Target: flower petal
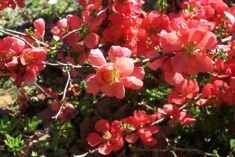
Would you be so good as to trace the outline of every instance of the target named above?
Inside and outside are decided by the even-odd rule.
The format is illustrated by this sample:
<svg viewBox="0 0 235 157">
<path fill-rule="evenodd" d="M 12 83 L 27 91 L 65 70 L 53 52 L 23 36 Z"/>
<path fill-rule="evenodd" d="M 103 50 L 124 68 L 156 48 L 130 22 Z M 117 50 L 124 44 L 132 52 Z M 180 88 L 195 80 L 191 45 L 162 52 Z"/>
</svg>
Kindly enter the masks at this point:
<svg viewBox="0 0 235 157">
<path fill-rule="evenodd" d="M 109 59 L 112 61 L 115 61 L 116 58 L 121 57 L 130 57 L 132 53 L 130 49 L 124 47 L 116 46 L 112 46 L 108 52 Z"/>
<path fill-rule="evenodd" d="M 103 155 L 107 155 L 111 153 L 112 151 L 112 146 L 110 144 L 106 143 L 101 145 L 98 147 L 98 152 Z"/>
<path fill-rule="evenodd" d="M 86 78 L 87 86 L 86 91 L 91 94 L 96 95 L 100 90 L 99 84 L 97 82 L 96 75 L 90 75 L 92 76 L 88 76 L 87 80 Z"/>
<path fill-rule="evenodd" d="M 103 133 L 106 131 L 109 131 L 110 129 L 110 124 L 108 120 L 102 119 L 100 120 L 98 120 L 95 125 L 95 128 L 98 132 Z"/>
<path fill-rule="evenodd" d="M 133 59 L 125 57 L 120 57 L 122 58 L 116 58 L 114 63 L 114 67 L 119 71 L 121 76 L 127 76 L 132 74 L 134 70 L 134 63 Z"/>
<path fill-rule="evenodd" d="M 89 145 L 93 147 L 94 147 L 100 144 L 102 139 L 99 134 L 98 134 L 94 132 L 89 134 L 88 133 L 87 139 L 86 139 Z"/>
<path fill-rule="evenodd" d="M 102 52 L 98 49 L 92 49 L 90 52 L 89 57 L 88 55 L 88 60 L 92 65 L 96 66 L 100 66 L 106 63 L 106 61 L 104 57 Z"/>
<path fill-rule="evenodd" d="M 143 87 L 143 81 L 133 76 L 128 76 L 130 77 L 126 77 L 122 79 L 122 81 L 125 87 L 128 88 L 135 90 L 137 90 Z"/>
<path fill-rule="evenodd" d="M 92 48 L 96 48 L 98 46 L 100 38 L 98 34 L 94 33 L 91 33 L 89 34 L 85 37 L 84 42 L 86 47 L 91 49 Z"/>
</svg>

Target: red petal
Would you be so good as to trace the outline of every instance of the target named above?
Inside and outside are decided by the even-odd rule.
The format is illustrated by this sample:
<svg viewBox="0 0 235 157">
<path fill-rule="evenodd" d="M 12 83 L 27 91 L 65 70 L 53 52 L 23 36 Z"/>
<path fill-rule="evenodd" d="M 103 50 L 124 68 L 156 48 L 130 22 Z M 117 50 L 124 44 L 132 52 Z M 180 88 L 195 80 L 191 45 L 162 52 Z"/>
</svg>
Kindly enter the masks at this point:
<svg viewBox="0 0 235 157">
<path fill-rule="evenodd" d="M 94 147 L 100 144 L 102 139 L 99 134 L 98 134 L 94 132 L 92 133 L 90 133 L 87 137 L 87 139 L 86 139 L 89 145 L 93 147 Z"/>
<path fill-rule="evenodd" d="M 113 150 L 111 145 L 107 143 L 106 144 L 100 145 L 98 148 L 98 152 L 103 155 L 107 155 L 111 153 L 112 151 Z"/>
<path fill-rule="evenodd" d="M 89 57 L 88 55 L 88 60 L 92 65 L 96 66 L 100 66 L 106 63 L 106 61 L 102 52 L 98 49 L 92 49 L 90 52 Z"/>
<path fill-rule="evenodd" d="M 137 90 L 141 88 L 142 88 L 143 84 L 143 82 L 135 77 L 133 76 L 129 76 L 131 77 L 126 77 L 122 79 L 122 81 L 125 87 L 128 88 L 135 90 Z"/>
<path fill-rule="evenodd" d="M 103 133 L 106 131 L 109 131 L 110 129 L 110 124 L 108 120 L 102 119 L 100 120 L 98 120 L 95 125 L 95 128 L 98 132 Z"/>
<path fill-rule="evenodd" d="M 35 34 L 34 35 L 38 38 L 43 38 L 45 34 L 45 23 L 44 19 L 40 18 L 36 20 L 35 20 L 33 24 L 35 29 Z"/>
<path fill-rule="evenodd" d="M 116 46 L 112 46 L 108 52 L 109 59 L 112 61 L 115 61 L 116 58 L 121 57 L 130 57 L 132 53 L 130 49 L 124 47 Z"/>
<path fill-rule="evenodd" d="M 72 30 L 79 28 L 81 25 L 82 21 L 78 16 L 74 15 L 67 15 L 66 20 L 67 18 L 69 29 Z"/>
<path fill-rule="evenodd" d="M 122 58 L 116 58 L 115 60 L 114 67 L 119 71 L 121 76 L 127 76 L 132 74 L 134 70 L 134 63 L 132 59 L 130 58 L 124 57 L 120 57 Z"/>
<path fill-rule="evenodd" d="M 134 133 L 126 135 L 125 140 L 129 143 L 133 144 L 137 142 L 138 138 L 138 136 Z"/>
<path fill-rule="evenodd" d="M 100 91 L 100 87 L 98 83 L 97 82 L 96 75 L 90 75 L 92 76 L 88 76 L 87 80 L 86 78 L 87 86 L 86 91 L 91 94 L 95 95 Z"/>
<path fill-rule="evenodd" d="M 143 80 L 145 75 L 145 72 L 143 67 L 139 67 L 135 66 L 134 69 L 133 73 L 131 75 L 136 77 L 137 78 L 141 80 Z"/>
<path fill-rule="evenodd" d="M 113 138 L 111 140 L 112 150 L 114 151 L 118 151 L 123 147 L 124 143 L 123 137 L 119 134 L 117 135 Z"/>
<path fill-rule="evenodd" d="M 100 38 L 98 34 L 94 33 L 91 33 L 89 34 L 85 37 L 84 42 L 86 47 L 92 49 L 92 48 L 96 48 L 98 46 Z"/>
</svg>

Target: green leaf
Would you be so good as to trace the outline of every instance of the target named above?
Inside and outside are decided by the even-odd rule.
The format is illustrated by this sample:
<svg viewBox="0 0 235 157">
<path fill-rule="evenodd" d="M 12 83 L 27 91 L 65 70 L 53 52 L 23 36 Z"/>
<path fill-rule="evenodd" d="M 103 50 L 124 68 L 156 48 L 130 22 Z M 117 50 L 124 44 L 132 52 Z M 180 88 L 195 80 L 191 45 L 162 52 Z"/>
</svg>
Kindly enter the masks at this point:
<svg viewBox="0 0 235 157">
<path fill-rule="evenodd" d="M 235 150 L 235 139 L 230 139 L 230 148 L 233 150 Z"/>
</svg>

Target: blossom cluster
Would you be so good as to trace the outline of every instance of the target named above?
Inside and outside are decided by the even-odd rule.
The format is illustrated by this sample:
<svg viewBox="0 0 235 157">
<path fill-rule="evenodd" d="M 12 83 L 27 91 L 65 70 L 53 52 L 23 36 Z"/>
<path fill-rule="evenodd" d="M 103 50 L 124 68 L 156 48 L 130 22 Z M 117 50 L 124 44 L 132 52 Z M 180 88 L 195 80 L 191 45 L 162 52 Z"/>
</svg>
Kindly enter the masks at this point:
<svg viewBox="0 0 235 157">
<path fill-rule="evenodd" d="M 183 108 L 192 102 L 201 107 L 212 104 L 235 104 L 235 42 L 234 38 L 235 28 L 235 6 L 230 7 L 221 0 L 189 0 L 181 2 L 179 11 L 167 13 L 154 10 L 148 11 L 143 10 L 144 0 L 114 0 L 110 1 L 96 0 L 78 0 L 82 8 L 79 15 L 70 14 L 60 19 L 50 27 L 50 32 L 45 31 L 46 25 L 43 19 L 38 19 L 33 23 L 34 29 L 32 33 L 25 32 L 20 34 L 7 36 L 0 40 L 0 76 L 8 76 L 15 79 L 17 85 L 32 84 L 44 69 L 46 65 L 71 67 L 67 72 L 68 80 L 60 103 L 58 95 L 48 94 L 56 100 L 56 108 L 51 109 L 59 114 L 63 120 L 68 119 L 75 109 L 72 104 L 65 101 L 68 86 L 77 78 L 83 78 L 86 83 L 86 93 L 98 97 L 110 97 L 114 99 L 125 99 L 129 90 L 139 92 L 144 89 L 147 72 L 156 72 L 158 76 L 171 90 L 166 103 L 158 105 L 160 107 L 150 114 L 145 111 L 136 109 L 132 115 L 122 119 L 110 121 L 106 119 L 98 120 L 95 125 L 95 131 L 88 134 L 87 141 L 90 146 L 98 148 L 98 152 L 104 155 L 119 151 L 123 147 L 125 142 L 135 144 L 138 140 L 147 146 L 154 147 L 158 142 L 154 137 L 161 129 L 157 122 L 161 120 L 183 125 L 191 125 L 196 120 Z M 49 51 L 55 50 L 52 40 L 61 42 L 62 46 L 56 48 L 56 62 L 50 63 L 47 55 Z M 0 9 L 9 6 L 14 8 L 16 4 L 22 6 L 24 2 L 19 0 L 13 1 L 0 1 Z M 88 66 L 93 70 L 84 76 L 77 70 Z M 202 82 L 198 76 L 208 75 L 206 82 Z M 66 119 L 62 116 L 65 111 Z M 45 33 L 49 36 L 45 39 Z"/>
<path fill-rule="evenodd" d="M 2 39 L 0 39 L 0 66 L 1 64 L 0 70 L 1 68 L 0 76 L 8 76 L 14 78 L 17 85 L 19 86 L 22 84 L 29 84 L 36 80 L 37 77 L 39 73 L 43 70 L 45 66 L 44 67 L 43 61 L 45 61 L 47 57 L 47 48 L 43 47 L 42 47 L 36 43 L 37 39 L 43 38 L 45 31 L 45 23 L 43 19 L 39 19 L 34 22 L 34 25 L 35 29 L 32 36 L 25 34 L 23 39 L 22 37 L 22 39 L 17 36 L 9 36 L 5 37 Z M 28 45 L 27 44 L 28 42 L 32 43 Z M 36 45 L 38 46 L 33 46 Z"/>
<path fill-rule="evenodd" d="M 25 0 L 2 0 L 0 3 L 0 10 L 4 9 L 8 7 L 15 9 L 17 7 L 15 6 L 23 7 L 25 2 Z"/>
<path fill-rule="evenodd" d="M 134 111 L 133 115 L 119 120 L 115 120 L 111 122 L 105 119 L 101 119 L 96 122 L 95 127 L 95 132 L 88 133 L 87 140 L 88 144 L 93 147 L 98 147 L 98 151 L 100 154 L 107 155 L 113 152 L 119 151 L 124 145 L 124 141 L 130 144 L 135 144 L 139 140 L 144 144 L 153 148 L 158 142 L 154 137 L 154 135 L 160 132 L 160 128 L 157 124 L 158 120 L 160 120 L 167 117 L 173 120 L 176 124 L 177 122 L 181 123 L 185 125 L 192 124 L 196 120 L 189 116 L 185 111 L 181 111 L 177 108 L 171 105 L 172 104 L 167 104 L 157 113 L 152 114 L 148 114 L 144 111 Z"/>
</svg>

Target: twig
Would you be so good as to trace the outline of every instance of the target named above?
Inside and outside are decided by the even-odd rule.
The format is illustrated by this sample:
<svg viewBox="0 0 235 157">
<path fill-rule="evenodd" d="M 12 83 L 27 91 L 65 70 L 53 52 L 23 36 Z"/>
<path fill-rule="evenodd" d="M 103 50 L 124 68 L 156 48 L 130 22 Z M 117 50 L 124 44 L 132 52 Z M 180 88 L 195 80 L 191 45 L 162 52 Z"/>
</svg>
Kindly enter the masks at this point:
<svg viewBox="0 0 235 157">
<path fill-rule="evenodd" d="M 156 148 L 152 149 L 144 148 L 146 149 L 140 148 L 135 147 L 131 146 L 135 149 L 134 150 L 143 152 L 147 151 L 158 152 L 174 152 L 174 155 L 176 155 L 175 152 L 187 152 L 196 153 L 202 155 L 206 157 L 216 157 L 216 155 L 214 154 L 205 152 L 199 149 L 193 148 L 183 148 L 179 147 L 169 146 L 166 148 L 160 149 L 162 148 Z"/>
<path fill-rule="evenodd" d="M 42 93 L 48 97 L 52 96 L 46 92 L 37 82 L 34 82 L 34 84 Z"/>
<path fill-rule="evenodd" d="M 70 72 L 67 72 L 67 77 L 68 75 L 65 87 L 63 92 L 63 96 L 61 100 L 62 103 L 65 99 L 68 89 L 71 79 L 71 77 Z"/>
<path fill-rule="evenodd" d="M 87 152 L 80 155 L 74 155 L 74 157 L 86 157 L 87 155 L 95 153 L 97 150 L 98 149 L 93 149 L 95 150 L 90 150 Z"/>
<path fill-rule="evenodd" d="M 143 60 L 137 59 L 136 58 L 135 63 L 140 63 L 144 64 L 150 62 L 152 62 L 156 60 L 161 59 L 165 57 L 171 57 L 175 56 L 175 53 L 162 53 L 164 54 L 160 54 L 152 58 L 147 58 Z"/>
<path fill-rule="evenodd" d="M 225 43 L 230 41 L 234 38 L 231 36 L 229 36 L 220 40 L 222 41 L 220 42 Z"/>
<path fill-rule="evenodd" d="M 64 103 L 68 89 L 71 79 L 71 77 L 70 72 L 67 72 L 67 79 L 66 84 L 64 89 L 62 98 L 61 99 L 61 103 L 62 103 L 59 110 L 56 115 L 51 118 L 55 119 L 59 119 L 58 118 L 62 111 L 64 107 L 65 101 Z"/>
<path fill-rule="evenodd" d="M 0 32 L 1 32 L 8 35 L 12 36 L 18 39 L 23 41 L 24 42 L 32 48 L 34 48 L 34 46 L 26 40 L 23 38 L 19 36 L 12 33 L 6 31 L 2 29 L 1 28 L 0 26 Z"/>
<path fill-rule="evenodd" d="M 46 43 L 39 40 L 33 36 L 28 35 L 30 34 L 20 32 L 18 31 L 13 30 L 5 28 L 2 28 L 3 31 L 13 34 L 18 35 L 30 37 L 32 39 L 37 43 L 43 45 L 44 47 L 48 47 L 50 46 Z"/>
<path fill-rule="evenodd" d="M 74 69 L 79 69 L 83 67 L 84 66 L 79 65 L 75 65 L 70 63 L 65 63 L 57 61 L 56 63 L 47 62 L 43 62 L 43 64 L 53 66 L 68 66 Z"/>
<path fill-rule="evenodd" d="M 151 126 L 162 123 L 165 119 L 166 118 L 160 118 L 162 119 L 158 119 L 158 120 L 153 122 L 152 124 L 151 122 Z"/>
<path fill-rule="evenodd" d="M 79 29 L 75 29 L 71 31 L 70 31 L 61 37 L 62 40 L 74 33 L 79 32 L 81 29 L 81 27 L 77 28 Z"/>
</svg>

